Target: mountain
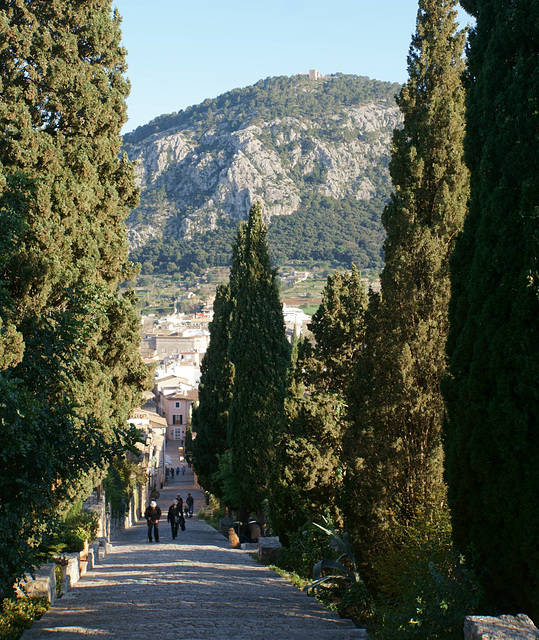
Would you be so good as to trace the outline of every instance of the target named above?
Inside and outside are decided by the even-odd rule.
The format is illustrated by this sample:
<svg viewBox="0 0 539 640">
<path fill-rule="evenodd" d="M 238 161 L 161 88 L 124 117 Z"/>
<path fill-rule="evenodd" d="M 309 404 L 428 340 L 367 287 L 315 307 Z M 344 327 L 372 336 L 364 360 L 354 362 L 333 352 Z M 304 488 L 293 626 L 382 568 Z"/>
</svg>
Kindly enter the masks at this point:
<svg viewBox="0 0 539 640">
<path fill-rule="evenodd" d="M 348 266 L 353 262 L 361 269 L 381 267 L 383 232 L 380 216 L 391 191 L 388 169 L 391 133 L 402 121 L 394 99 L 401 86 L 352 75 L 321 76 L 316 72 L 302 75 L 268 78 L 246 88 L 234 90 L 180 112 L 162 116 L 124 136 L 124 148 L 136 166 L 136 177 L 141 190 L 140 204 L 127 220 L 132 259 L 143 263 L 143 272 L 199 271 L 207 266 L 229 264 L 230 246 L 239 220 L 247 217 L 251 203 L 260 199 L 269 228 L 268 238 L 274 260 L 330 261 Z"/>
</svg>

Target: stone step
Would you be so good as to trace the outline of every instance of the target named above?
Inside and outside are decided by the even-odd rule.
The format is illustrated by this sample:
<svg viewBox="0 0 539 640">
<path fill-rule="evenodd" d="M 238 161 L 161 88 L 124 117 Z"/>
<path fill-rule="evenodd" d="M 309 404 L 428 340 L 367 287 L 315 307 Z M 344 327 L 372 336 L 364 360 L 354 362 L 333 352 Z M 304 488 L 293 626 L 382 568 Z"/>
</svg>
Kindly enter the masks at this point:
<svg viewBox="0 0 539 640">
<path fill-rule="evenodd" d="M 146 542 L 146 528 L 143 522 L 127 530 L 110 547 L 106 556 L 90 571 L 38 621 L 22 635 L 22 640 L 77 640 L 83 635 L 119 639 L 146 640 L 150 637 L 165 640 L 353 640 L 366 638 L 366 633 L 293 586 L 267 567 L 256 562 L 248 552 L 231 548 L 228 540 L 199 518 L 191 518 L 176 540 L 172 540 L 170 528 L 165 521 L 160 526 L 160 544 Z M 177 486 L 161 491 L 159 502 L 164 514 L 177 492 Z M 203 499 L 203 494 L 192 485 L 186 487 L 200 503 Z"/>
</svg>

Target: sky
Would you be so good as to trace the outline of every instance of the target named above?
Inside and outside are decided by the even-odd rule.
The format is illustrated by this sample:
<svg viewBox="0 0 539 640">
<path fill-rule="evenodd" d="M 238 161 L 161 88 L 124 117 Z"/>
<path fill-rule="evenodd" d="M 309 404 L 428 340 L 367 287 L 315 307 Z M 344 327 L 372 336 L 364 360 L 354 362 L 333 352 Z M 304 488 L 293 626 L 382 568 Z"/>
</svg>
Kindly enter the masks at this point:
<svg viewBox="0 0 539 640">
<path fill-rule="evenodd" d="M 131 82 L 131 93 L 127 102 L 129 119 L 122 132 L 126 133 L 162 114 L 176 112 L 233 89 L 249 86 L 264 78 L 285 75 L 289 76 L 315 69 L 324 74 L 343 73 L 370 77 L 377 80 L 404 83 L 407 78 L 407 53 L 415 26 L 418 3 L 414 0 L 206 0 L 112 0 L 122 16 L 123 44 L 127 50 L 128 76 Z M 471 21 L 469 15 L 459 9 L 459 21 L 463 27 Z"/>
</svg>

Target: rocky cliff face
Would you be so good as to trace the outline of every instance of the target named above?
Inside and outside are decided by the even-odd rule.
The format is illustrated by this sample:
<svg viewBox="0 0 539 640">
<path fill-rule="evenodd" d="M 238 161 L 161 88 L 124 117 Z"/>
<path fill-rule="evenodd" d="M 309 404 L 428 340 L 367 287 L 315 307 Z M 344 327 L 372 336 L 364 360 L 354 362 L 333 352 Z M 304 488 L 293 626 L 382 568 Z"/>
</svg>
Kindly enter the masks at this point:
<svg viewBox="0 0 539 640">
<path fill-rule="evenodd" d="M 246 218 L 251 204 L 256 200 L 261 200 L 268 224 L 278 216 L 290 216 L 299 211 L 306 200 L 317 194 L 336 201 L 363 202 L 388 194 L 390 185 L 388 171 L 389 149 L 392 132 L 400 123 L 400 113 L 392 98 L 397 90 L 396 85 L 377 83 L 382 88 L 361 99 L 354 94 L 354 86 L 375 82 L 353 76 L 339 76 L 313 81 L 298 76 L 263 81 L 253 97 L 254 87 L 233 92 L 186 112 L 158 119 L 148 130 L 126 136 L 126 147 L 130 157 L 136 164 L 136 177 L 141 190 L 141 203 L 128 220 L 130 242 L 133 248 L 144 246 L 152 236 L 170 236 L 182 241 L 190 240 L 224 224 Z M 352 88 L 347 90 L 347 77 Z"/>
</svg>

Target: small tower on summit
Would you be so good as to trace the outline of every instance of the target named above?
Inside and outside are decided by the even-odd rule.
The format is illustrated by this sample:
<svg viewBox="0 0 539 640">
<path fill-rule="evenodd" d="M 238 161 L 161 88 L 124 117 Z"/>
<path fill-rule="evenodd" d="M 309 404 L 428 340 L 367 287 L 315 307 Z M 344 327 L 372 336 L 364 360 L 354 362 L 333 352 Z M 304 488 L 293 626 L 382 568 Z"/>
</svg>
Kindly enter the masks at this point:
<svg viewBox="0 0 539 640">
<path fill-rule="evenodd" d="M 318 79 L 322 78 L 322 74 L 321 74 L 315 69 L 310 69 L 309 72 L 309 79 L 312 80 L 318 80 Z"/>
</svg>

